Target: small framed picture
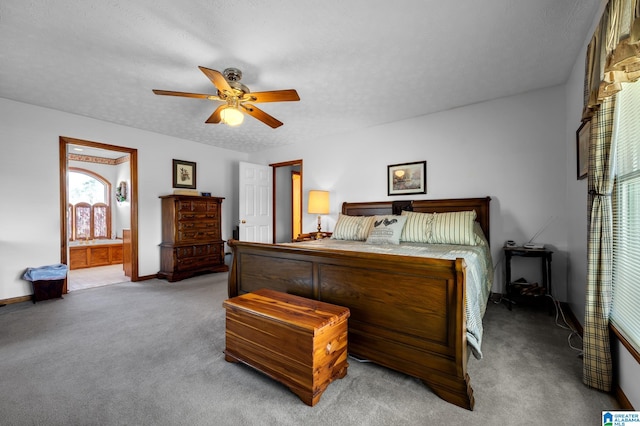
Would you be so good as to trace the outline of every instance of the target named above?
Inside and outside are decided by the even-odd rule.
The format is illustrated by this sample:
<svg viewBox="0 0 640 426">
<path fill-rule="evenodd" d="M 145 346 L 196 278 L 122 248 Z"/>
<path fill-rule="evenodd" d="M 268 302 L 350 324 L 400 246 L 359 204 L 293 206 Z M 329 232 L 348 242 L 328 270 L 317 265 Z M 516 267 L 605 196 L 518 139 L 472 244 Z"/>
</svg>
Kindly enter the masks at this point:
<svg viewBox="0 0 640 426">
<path fill-rule="evenodd" d="M 196 189 L 196 163 L 187 161 L 173 159 L 173 188 L 177 188 Z"/>
<path fill-rule="evenodd" d="M 426 161 L 417 162 L 391 165 L 388 166 L 388 195 L 423 194 L 427 194 L 426 185 Z"/>
<path fill-rule="evenodd" d="M 577 161 L 577 179 L 581 180 L 587 177 L 588 169 L 589 148 L 591 131 L 590 121 L 586 121 L 581 124 L 576 133 Z"/>
</svg>

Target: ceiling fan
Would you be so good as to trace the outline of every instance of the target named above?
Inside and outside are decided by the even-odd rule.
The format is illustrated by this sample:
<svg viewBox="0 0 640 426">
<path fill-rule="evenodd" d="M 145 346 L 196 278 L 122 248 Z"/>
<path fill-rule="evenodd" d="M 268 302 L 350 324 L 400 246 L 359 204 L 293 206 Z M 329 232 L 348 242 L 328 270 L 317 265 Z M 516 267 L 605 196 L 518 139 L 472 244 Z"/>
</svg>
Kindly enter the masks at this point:
<svg viewBox="0 0 640 426">
<path fill-rule="evenodd" d="M 199 66 L 200 70 L 208 77 L 217 89 L 217 95 L 160 90 L 153 89 L 154 94 L 206 99 L 223 102 L 211 115 L 205 123 L 223 123 L 233 126 L 241 124 L 244 117 L 243 112 L 259 120 L 273 128 L 283 126 L 282 122 L 253 105 L 253 103 L 268 102 L 299 101 L 300 99 L 296 90 L 292 89 L 261 92 L 250 92 L 247 86 L 241 83 L 242 73 L 238 68 L 227 68 L 223 72 Z"/>
</svg>

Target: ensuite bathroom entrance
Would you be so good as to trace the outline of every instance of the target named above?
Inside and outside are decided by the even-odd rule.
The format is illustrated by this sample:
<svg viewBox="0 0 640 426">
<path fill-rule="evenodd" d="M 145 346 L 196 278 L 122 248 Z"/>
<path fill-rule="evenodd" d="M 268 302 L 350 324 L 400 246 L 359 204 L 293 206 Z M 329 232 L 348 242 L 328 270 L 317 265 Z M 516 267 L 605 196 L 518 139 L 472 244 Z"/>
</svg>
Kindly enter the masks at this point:
<svg viewBox="0 0 640 426">
<path fill-rule="evenodd" d="M 134 189 L 137 185 L 136 178 L 136 150 L 92 142 L 60 137 L 61 165 L 61 217 L 61 236 L 64 247 L 61 254 L 62 262 L 68 265 L 67 283 L 64 292 L 72 291 L 121 282 L 137 280 L 137 260 L 134 255 L 134 242 L 137 229 L 133 214 L 137 210 Z"/>
</svg>

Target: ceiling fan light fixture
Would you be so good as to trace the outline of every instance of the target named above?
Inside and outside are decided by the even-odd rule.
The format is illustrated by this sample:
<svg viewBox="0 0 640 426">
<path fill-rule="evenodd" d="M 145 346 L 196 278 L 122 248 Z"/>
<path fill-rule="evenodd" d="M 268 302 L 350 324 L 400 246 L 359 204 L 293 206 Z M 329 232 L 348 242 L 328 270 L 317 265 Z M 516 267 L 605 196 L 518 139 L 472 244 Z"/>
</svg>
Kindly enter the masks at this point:
<svg viewBox="0 0 640 426">
<path fill-rule="evenodd" d="M 243 122 L 244 118 L 244 114 L 234 107 L 227 107 L 220 112 L 221 121 L 226 124 L 230 126 L 238 126 Z"/>
</svg>

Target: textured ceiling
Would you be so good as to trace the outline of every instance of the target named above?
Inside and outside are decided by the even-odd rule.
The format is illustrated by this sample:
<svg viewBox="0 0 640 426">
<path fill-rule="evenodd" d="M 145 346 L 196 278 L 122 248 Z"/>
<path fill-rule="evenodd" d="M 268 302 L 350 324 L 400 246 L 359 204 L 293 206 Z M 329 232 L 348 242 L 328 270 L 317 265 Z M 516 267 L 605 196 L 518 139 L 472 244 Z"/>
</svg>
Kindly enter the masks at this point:
<svg viewBox="0 0 640 426">
<path fill-rule="evenodd" d="M 72 113 L 243 152 L 251 152 L 424 115 L 430 113 L 564 83 L 589 31 L 602 0 L 396 0 L 329 0 L 309 2 L 297 0 L 181 0 L 104 0 L 97 2 L 82 0 L 2 0 L 0 7 L 0 97 Z M 158 89 L 215 94 L 215 88 L 199 69 L 199 65 L 219 70 L 233 66 L 243 71 L 242 82 L 253 91 L 297 89 L 302 101 L 260 104 L 260 108 L 285 123 L 275 130 L 248 116 L 239 128 L 203 123 L 220 103 L 206 100 L 153 95 L 152 89 Z"/>
</svg>

